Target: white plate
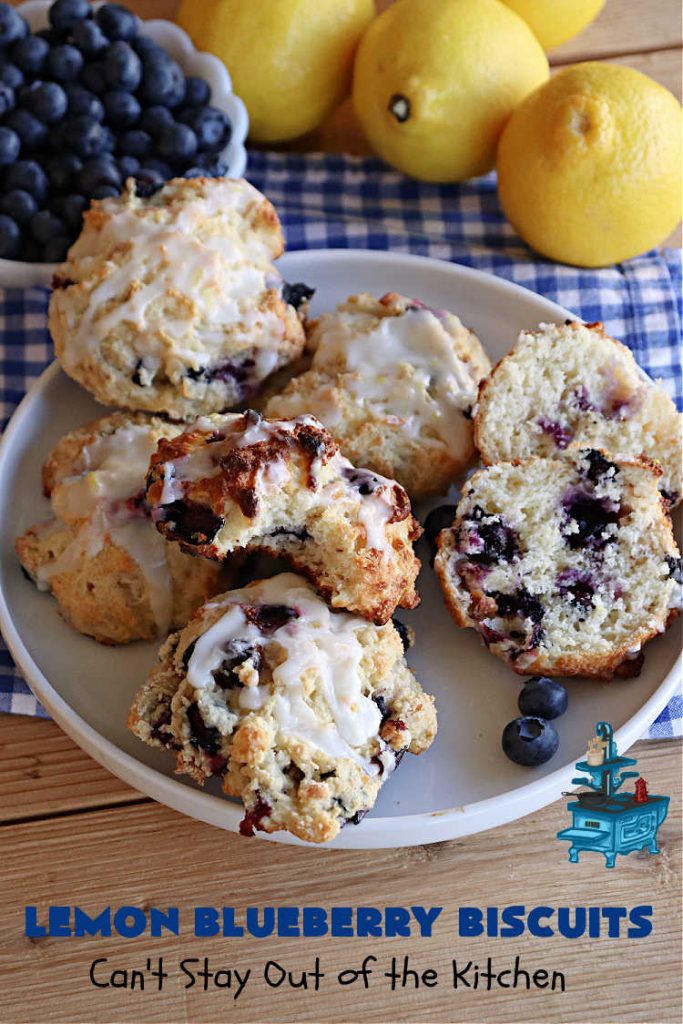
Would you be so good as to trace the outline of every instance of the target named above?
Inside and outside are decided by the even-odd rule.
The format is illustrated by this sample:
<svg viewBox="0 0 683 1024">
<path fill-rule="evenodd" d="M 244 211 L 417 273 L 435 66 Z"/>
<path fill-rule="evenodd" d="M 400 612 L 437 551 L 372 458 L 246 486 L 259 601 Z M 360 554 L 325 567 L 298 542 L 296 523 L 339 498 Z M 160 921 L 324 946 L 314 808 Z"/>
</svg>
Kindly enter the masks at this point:
<svg viewBox="0 0 683 1024">
<path fill-rule="evenodd" d="M 422 607 L 401 617 L 414 626 L 419 640 L 408 658 L 425 688 L 438 698 L 439 734 L 431 750 L 418 758 L 408 756 L 382 792 L 374 811 L 358 826 L 345 828 L 333 845 L 346 848 L 396 847 L 452 839 L 510 821 L 558 799 L 574 775 L 573 764 L 584 751 L 598 719 L 612 722 L 621 752 L 641 737 L 675 690 L 676 629 L 648 644 L 644 671 L 639 679 L 606 683 L 570 681 L 570 710 L 557 724 L 561 739 L 560 752 L 550 764 L 532 770 L 513 765 L 501 752 L 500 738 L 504 725 L 515 716 L 520 679 L 484 649 L 474 631 L 457 630 L 445 608 L 433 573 L 425 563 L 419 582 Z M 90 397 L 53 365 L 29 392 L 12 419 L 0 451 L 0 524 L 0 624 L 10 649 L 32 689 L 64 730 L 96 759 L 135 788 L 195 818 L 235 831 L 242 816 L 241 806 L 221 797 L 216 784 L 204 790 L 173 776 L 170 757 L 146 747 L 125 730 L 128 703 L 155 659 L 155 644 L 137 644 L 124 648 L 106 648 L 74 632 L 58 617 L 55 602 L 23 579 L 13 549 L 13 537 L 49 513 L 40 491 L 40 464 L 64 431 L 103 413 Z M 335 250 L 287 254 L 279 264 L 288 281 L 307 281 L 317 289 L 311 313 L 327 310 L 353 292 L 397 290 L 436 307 L 453 309 L 478 333 L 494 362 L 513 345 L 519 329 L 566 317 L 566 311 L 529 291 L 477 271 L 421 257 L 377 252 Z M 296 842 L 280 832 L 277 841 Z"/>
<path fill-rule="evenodd" d="M 244 174 L 247 157 L 244 143 L 248 129 L 248 116 L 244 104 L 232 91 L 232 83 L 225 65 L 215 56 L 195 49 L 188 35 L 174 23 L 163 19 L 141 20 L 141 34 L 150 37 L 167 51 L 179 64 L 186 75 L 197 75 L 205 79 L 211 87 L 211 103 L 222 110 L 228 116 L 232 128 L 230 141 L 220 156 L 227 165 L 226 176 L 238 178 Z M 0 259 L 0 285 L 22 287 L 34 285 L 50 285 L 58 264 L 24 262 L 16 260 Z M 27 0 L 16 8 L 34 31 L 48 26 L 48 12 L 52 0 Z M 102 3 L 94 3 L 94 9 Z"/>
</svg>

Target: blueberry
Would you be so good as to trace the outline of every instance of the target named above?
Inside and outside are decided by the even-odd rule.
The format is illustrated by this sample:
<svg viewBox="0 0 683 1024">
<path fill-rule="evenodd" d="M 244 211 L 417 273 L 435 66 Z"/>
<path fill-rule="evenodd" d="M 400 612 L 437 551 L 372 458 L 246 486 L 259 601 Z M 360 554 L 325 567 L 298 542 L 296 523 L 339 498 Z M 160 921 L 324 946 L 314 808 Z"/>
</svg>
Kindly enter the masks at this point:
<svg viewBox="0 0 683 1024">
<path fill-rule="evenodd" d="M 140 198 L 147 198 L 156 193 L 163 186 L 165 179 L 156 171 L 142 166 L 135 172 L 136 190 L 135 188 L 136 195 Z"/>
<path fill-rule="evenodd" d="M 528 716 L 515 719 L 506 725 L 502 735 L 502 748 L 507 757 L 517 764 L 528 766 L 537 766 L 543 764 L 553 757 L 559 747 L 559 737 L 553 725 L 541 718 Z"/>
<path fill-rule="evenodd" d="M 21 236 L 21 232 L 17 223 L 10 217 L 5 214 L 0 214 L 0 258 L 12 258 L 17 252 L 19 247 Z"/>
<path fill-rule="evenodd" d="M 187 179 L 197 178 L 204 177 L 208 177 L 206 169 L 198 166 L 193 166 L 183 171 L 183 177 Z"/>
<path fill-rule="evenodd" d="M 104 94 L 103 101 L 108 123 L 117 129 L 129 128 L 137 122 L 140 116 L 141 108 L 135 97 L 130 92 L 114 89 Z"/>
<path fill-rule="evenodd" d="M 428 543 L 434 544 L 439 533 L 444 529 L 452 526 L 456 511 L 456 506 L 444 504 L 436 507 L 430 511 L 424 521 L 424 536 Z"/>
<path fill-rule="evenodd" d="M 29 193 L 21 189 L 14 189 L 4 195 L 0 201 L 0 211 L 4 214 L 11 218 L 18 224 L 22 225 L 28 223 L 37 211 L 37 205 L 33 196 Z"/>
<path fill-rule="evenodd" d="M 46 58 L 50 50 L 50 44 L 39 36 L 29 35 L 15 43 L 11 50 L 11 58 L 15 65 L 24 72 L 36 76 L 40 74 Z"/>
<path fill-rule="evenodd" d="M 54 82 L 47 82 L 37 81 L 21 90 L 20 97 L 20 104 L 45 124 L 52 124 L 62 120 L 67 110 L 67 98 L 64 89 L 58 84 Z"/>
<path fill-rule="evenodd" d="M 167 181 L 173 177 L 173 173 L 171 167 L 166 163 L 154 157 L 146 157 L 144 161 L 144 168 L 155 172 L 160 176 L 162 180 Z"/>
<path fill-rule="evenodd" d="M 105 73 L 104 61 L 95 61 L 86 65 L 81 76 L 81 82 L 87 89 L 99 96 L 105 93 L 109 87 Z"/>
<path fill-rule="evenodd" d="M 45 64 L 46 75 L 60 83 L 73 82 L 77 80 L 84 66 L 84 58 L 78 49 L 68 44 L 64 44 L 54 47 L 47 57 Z"/>
<path fill-rule="evenodd" d="M 123 132 L 119 138 L 119 149 L 122 154 L 139 158 L 143 158 L 152 152 L 152 140 L 148 133 L 139 129 L 133 129 L 128 131 Z"/>
<path fill-rule="evenodd" d="M 172 163 L 186 163 L 192 160 L 197 151 L 197 138 L 191 128 L 182 124 L 175 124 L 171 127 L 166 129 L 159 138 L 158 149 L 161 156 Z"/>
<path fill-rule="evenodd" d="M 29 27 L 24 19 L 13 7 L 6 3 L 0 3 L 0 47 L 4 48 L 29 34 Z"/>
<path fill-rule="evenodd" d="M 58 45 L 61 41 L 61 36 L 59 32 L 51 28 L 44 28 L 35 32 L 34 35 L 44 40 L 50 46 Z"/>
<path fill-rule="evenodd" d="M 9 86 L 15 90 L 19 89 L 24 83 L 24 76 L 21 70 L 4 57 L 0 57 L 0 81 Z"/>
<path fill-rule="evenodd" d="M 95 192 L 102 187 L 113 187 L 115 195 L 119 192 L 121 185 L 121 174 L 119 168 L 111 157 L 98 157 L 85 162 L 78 176 L 77 183 L 80 192 L 87 196 L 92 196 L 96 198 L 104 198 L 100 196 L 95 196 Z"/>
<path fill-rule="evenodd" d="M 584 547 L 600 551 L 615 540 L 614 532 L 606 532 L 610 526 L 618 524 L 619 518 L 619 509 L 608 499 L 598 497 L 575 488 L 563 501 L 563 505 L 567 520 L 564 532 L 566 542 L 573 551 Z"/>
<path fill-rule="evenodd" d="M 94 93 L 77 83 L 68 83 L 64 87 L 67 98 L 68 108 L 68 116 L 87 115 L 97 121 L 103 121 L 105 112 L 103 103 Z"/>
<path fill-rule="evenodd" d="M 93 190 L 92 195 L 92 199 L 99 200 L 116 197 L 120 194 L 120 190 L 110 185 L 100 185 Z"/>
<path fill-rule="evenodd" d="M 398 618 L 393 617 L 391 621 L 395 629 L 398 634 L 403 646 L 404 653 L 407 652 L 411 645 L 411 640 L 409 631 L 405 624 L 401 622 Z"/>
<path fill-rule="evenodd" d="M 283 605 L 264 605 L 243 607 L 243 612 L 248 621 L 263 633 L 267 635 L 271 635 L 291 622 L 299 617 L 299 612 L 294 608 Z"/>
<path fill-rule="evenodd" d="M 586 476 L 590 481 L 597 484 L 601 478 L 608 476 L 615 478 L 619 472 L 619 467 L 613 462 L 607 459 L 599 450 L 593 449 L 586 449 L 581 452 L 587 463 Z"/>
<path fill-rule="evenodd" d="M 52 238 L 46 242 L 43 251 L 42 256 L 43 262 L 54 263 L 60 263 L 65 260 L 71 241 L 66 235 L 61 235 Z"/>
<path fill-rule="evenodd" d="M 31 221 L 30 226 L 31 232 L 36 241 L 43 244 L 47 243 L 51 238 L 58 237 L 64 232 L 64 226 L 61 220 L 53 213 L 47 210 L 42 210 L 35 214 Z"/>
<path fill-rule="evenodd" d="M 56 0 L 49 8 L 49 20 L 52 27 L 60 32 L 67 32 L 73 30 L 78 23 L 91 17 L 92 10 L 88 0 Z"/>
<path fill-rule="evenodd" d="M 132 46 L 140 56 L 144 58 L 147 55 L 159 52 L 162 48 L 150 37 L 142 35 L 139 35 L 130 41 Z"/>
<path fill-rule="evenodd" d="M 199 148 L 203 150 L 220 151 L 226 146 L 230 138 L 230 122 L 222 110 L 212 106 L 208 106 L 203 108 L 186 110 L 182 112 L 182 122 L 192 128 L 197 136 Z"/>
<path fill-rule="evenodd" d="M 0 117 L 4 117 L 8 113 L 15 107 L 15 92 L 11 87 L 4 83 L 0 83 Z"/>
<path fill-rule="evenodd" d="M 45 166 L 51 186 L 58 192 L 68 191 L 82 166 L 80 159 L 73 153 L 61 153 L 46 159 Z"/>
<path fill-rule="evenodd" d="M 126 41 L 134 38 L 138 34 L 139 24 L 137 16 L 124 6 L 116 4 L 105 4 L 95 12 L 96 22 L 110 40 L 121 40 Z"/>
<path fill-rule="evenodd" d="M 206 152 L 198 153 L 195 165 L 202 169 L 204 177 L 221 177 L 225 175 L 227 171 L 227 164 L 215 156 L 215 154 Z M 309 289 L 304 285 L 300 285 L 309 292 L 308 299 L 313 293 L 314 289 Z M 299 301 L 300 304 L 307 299 L 303 297 Z M 290 304 L 298 308 L 293 300 Z M 287 286 L 294 289 L 297 286 Z"/>
<path fill-rule="evenodd" d="M 6 166 L 15 162 L 19 156 L 21 145 L 19 136 L 10 128 L 0 126 L 0 166 Z"/>
<path fill-rule="evenodd" d="M 189 501 L 177 500 L 164 506 L 159 510 L 160 520 L 166 524 L 171 537 L 194 545 L 203 544 L 209 544 L 224 525 L 224 518 L 217 515 L 207 506 Z"/>
<path fill-rule="evenodd" d="M 60 197 L 57 211 L 61 218 L 70 230 L 75 231 L 80 230 L 83 214 L 88 206 L 88 201 L 83 195 L 77 194 L 71 194 L 64 197 Z"/>
<path fill-rule="evenodd" d="M 101 154 L 106 147 L 107 138 L 103 127 L 92 118 L 86 115 L 80 115 L 64 121 L 63 134 L 65 146 L 80 157 L 84 159 Z"/>
<path fill-rule="evenodd" d="M 124 155 L 117 158 L 117 163 L 121 176 L 124 181 L 128 178 L 134 176 L 140 165 L 140 162 L 137 157 L 130 155 Z"/>
<path fill-rule="evenodd" d="M 140 127 L 153 138 L 157 138 L 163 133 L 166 128 L 170 127 L 175 123 L 173 115 L 170 110 L 166 107 L 158 105 L 153 105 L 144 110 L 140 122 Z"/>
<path fill-rule="evenodd" d="M 5 124 L 17 134 L 25 151 L 40 148 L 44 144 L 48 134 L 48 130 L 46 126 L 27 110 L 19 108 L 11 111 L 5 119 Z"/>
<path fill-rule="evenodd" d="M 99 26 L 93 21 L 87 20 L 78 22 L 74 27 L 72 33 L 73 43 L 87 59 L 100 55 L 106 48 L 109 42 Z"/>
<path fill-rule="evenodd" d="M 45 200 L 48 192 L 48 179 L 41 166 L 33 160 L 19 160 L 8 167 L 5 173 L 4 187 L 7 192 L 16 189 L 28 191 L 40 204 Z"/>
<path fill-rule="evenodd" d="M 185 86 L 184 76 L 181 68 L 170 56 L 162 50 L 151 52 L 143 57 L 143 66 L 142 83 L 140 89 L 140 98 L 144 105 L 162 105 L 172 109 L 182 102 Z"/>
<path fill-rule="evenodd" d="M 123 41 L 118 41 L 111 44 L 106 51 L 104 59 L 104 70 L 106 79 L 110 88 L 131 91 L 137 90 L 142 77 L 142 63 L 139 57 L 129 44 Z"/>
<path fill-rule="evenodd" d="M 183 105 L 189 108 L 205 106 L 209 103 L 211 92 L 208 83 L 200 77 L 196 76 L 188 76 L 185 80 L 185 93 L 183 101 Z"/>
<path fill-rule="evenodd" d="M 533 716 L 549 720 L 559 717 L 566 712 L 568 705 L 568 694 L 566 689 L 560 682 L 543 676 L 536 676 L 530 678 L 525 684 L 518 697 L 518 706 L 521 713 L 526 716 Z"/>
</svg>

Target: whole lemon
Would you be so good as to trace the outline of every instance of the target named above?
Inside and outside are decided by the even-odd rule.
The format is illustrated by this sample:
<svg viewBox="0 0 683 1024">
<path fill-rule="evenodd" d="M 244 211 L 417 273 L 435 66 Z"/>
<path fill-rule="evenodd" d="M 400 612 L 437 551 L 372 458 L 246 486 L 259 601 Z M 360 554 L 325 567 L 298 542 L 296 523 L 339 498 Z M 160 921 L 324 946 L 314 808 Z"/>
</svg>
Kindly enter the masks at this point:
<svg viewBox="0 0 683 1024">
<path fill-rule="evenodd" d="M 563 69 L 522 103 L 507 123 L 499 143 L 497 162 L 499 198 L 504 212 L 523 239 L 539 253 L 554 260 L 586 267 L 602 266 L 630 258 L 661 242 L 675 228 L 681 213 L 681 106 L 669 91 L 633 68 L 589 61 Z"/>
<path fill-rule="evenodd" d="M 353 101 L 357 116 L 371 145 L 382 158 L 399 169 L 424 181 L 453 182 L 481 174 L 493 168 L 498 137 L 511 112 L 531 90 L 548 79 L 548 63 L 541 46 L 524 21 L 497 0 L 398 0 L 370 24 L 359 45 L 354 66 Z"/>
<path fill-rule="evenodd" d="M 373 0 L 201 0 L 182 0 L 176 21 L 190 36 L 197 47 L 217 55 L 225 64 L 232 78 L 235 93 L 245 102 L 250 118 L 250 139 L 259 142 L 277 142 L 294 138 L 316 128 L 349 91 L 353 56 L 358 40 L 375 12 Z"/>
<path fill-rule="evenodd" d="M 545 50 L 558 46 L 576 35 L 597 16 L 606 0 L 541 0 L 501 0 L 523 18 L 531 28 Z"/>
</svg>

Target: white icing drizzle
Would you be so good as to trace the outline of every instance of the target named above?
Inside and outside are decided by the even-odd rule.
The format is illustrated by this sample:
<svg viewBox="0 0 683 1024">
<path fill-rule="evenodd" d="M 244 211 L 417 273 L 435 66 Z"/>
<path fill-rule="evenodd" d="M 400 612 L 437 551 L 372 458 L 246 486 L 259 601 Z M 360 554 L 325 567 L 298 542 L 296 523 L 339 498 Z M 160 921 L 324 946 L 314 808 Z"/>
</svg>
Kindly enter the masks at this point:
<svg viewBox="0 0 683 1024">
<path fill-rule="evenodd" d="M 258 710 L 272 697 L 273 716 L 283 736 L 305 741 L 333 758 L 347 757 L 362 765 L 369 774 L 377 774 L 378 768 L 353 749 L 363 746 L 378 733 L 382 716 L 375 702 L 362 693 L 358 670 L 363 652 L 356 633 L 367 625 L 362 619 L 344 612 L 332 612 L 304 579 L 291 573 L 284 573 L 251 587 L 232 592 L 223 599 L 227 606 L 224 615 L 197 640 L 187 668 L 187 678 L 193 687 L 201 689 L 215 685 L 212 676 L 225 657 L 224 646 L 237 639 L 264 644 L 264 636 L 258 628 L 247 620 L 240 605 L 281 605 L 298 610 L 298 616 L 274 631 L 265 643 L 276 643 L 286 657 L 272 670 L 273 688 L 251 685 L 243 686 L 239 702 L 243 708 Z M 311 680 L 329 710 L 332 722 L 322 722 L 307 696 Z"/>
</svg>

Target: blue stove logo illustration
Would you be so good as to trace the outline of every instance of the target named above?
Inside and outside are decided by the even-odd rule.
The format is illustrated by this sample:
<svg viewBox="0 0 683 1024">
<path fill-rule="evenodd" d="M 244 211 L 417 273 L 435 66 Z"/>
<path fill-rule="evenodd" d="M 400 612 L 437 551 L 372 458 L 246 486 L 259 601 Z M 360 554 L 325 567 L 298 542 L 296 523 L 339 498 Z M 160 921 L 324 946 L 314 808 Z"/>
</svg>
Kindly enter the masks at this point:
<svg viewBox="0 0 683 1024">
<path fill-rule="evenodd" d="M 578 862 L 580 853 L 593 850 L 605 856 L 607 868 L 613 868 L 618 854 L 625 855 L 646 847 L 651 854 L 658 854 L 657 830 L 667 816 L 670 797 L 648 794 L 646 783 L 637 772 L 623 770 L 638 763 L 636 759 L 619 756 L 611 724 L 599 721 L 596 725 L 596 736 L 590 740 L 586 759 L 576 763 L 576 769 L 586 775 L 572 779 L 572 785 L 589 786 L 589 791 L 563 794 L 575 798 L 566 805 L 574 818 L 572 826 L 557 833 L 557 839 L 570 841 L 569 860 L 573 863 Z M 637 778 L 634 793 L 618 792 L 627 778 Z"/>
</svg>

